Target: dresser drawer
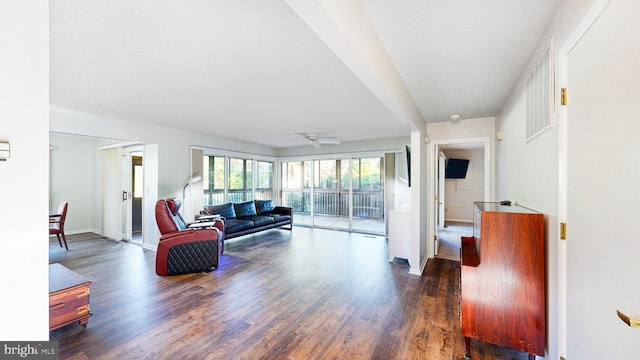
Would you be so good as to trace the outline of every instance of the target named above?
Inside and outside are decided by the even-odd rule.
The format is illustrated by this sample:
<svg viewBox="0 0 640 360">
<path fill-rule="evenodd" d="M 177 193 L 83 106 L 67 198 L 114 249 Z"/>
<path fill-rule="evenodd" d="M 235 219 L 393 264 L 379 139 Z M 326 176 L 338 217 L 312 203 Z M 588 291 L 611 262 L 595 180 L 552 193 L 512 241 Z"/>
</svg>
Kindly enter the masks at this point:
<svg viewBox="0 0 640 360">
<path fill-rule="evenodd" d="M 87 285 L 85 286 L 81 286 L 68 289 L 51 294 L 50 295 L 50 307 L 57 305 L 57 304 L 72 301 L 78 298 L 88 298 L 90 293 L 89 286 Z"/>
<path fill-rule="evenodd" d="M 50 331 L 77 322 L 82 326 L 86 326 L 89 318 L 93 315 L 90 311 L 89 298 L 91 281 L 65 267 L 59 263 L 49 264 L 49 307 Z"/>
<path fill-rule="evenodd" d="M 84 297 L 76 298 L 70 301 L 58 303 L 54 305 L 50 306 L 50 328 L 52 329 L 60 325 L 65 324 L 89 317 L 93 314 L 90 313 L 89 297 L 85 296 Z"/>
</svg>

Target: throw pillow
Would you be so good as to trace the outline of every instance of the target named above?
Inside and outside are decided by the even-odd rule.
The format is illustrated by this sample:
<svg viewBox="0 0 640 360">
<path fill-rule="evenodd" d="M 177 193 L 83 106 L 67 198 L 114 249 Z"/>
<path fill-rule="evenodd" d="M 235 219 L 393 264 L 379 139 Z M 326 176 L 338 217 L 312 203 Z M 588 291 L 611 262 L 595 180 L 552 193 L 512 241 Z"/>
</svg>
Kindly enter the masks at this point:
<svg viewBox="0 0 640 360">
<path fill-rule="evenodd" d="M 223 205 L 205 206 L 204 208 L 205 212 L 210 215 L 219 215 L 227 219 L 231 219 L 236 218 L 236 215 L 234 207 L 232 203 L 221 204 Z"/>
<path fill-rule="evenodd" d="M 258 216 L 260 214 L 269 212 L 274 210 L 275 209 L 275 205 L 274 205 L 272 200 L 255 200 L 255 204 Z"/>
<path fill-rule="evenodd" d="M 246 202 L 234 204 L 234 208 L 237 219 L 238 218 L 249 216 L 253 216 L 257 215 L 256 207 L 254 201 L 249 201 L 247 202 Z"/>
</svg>

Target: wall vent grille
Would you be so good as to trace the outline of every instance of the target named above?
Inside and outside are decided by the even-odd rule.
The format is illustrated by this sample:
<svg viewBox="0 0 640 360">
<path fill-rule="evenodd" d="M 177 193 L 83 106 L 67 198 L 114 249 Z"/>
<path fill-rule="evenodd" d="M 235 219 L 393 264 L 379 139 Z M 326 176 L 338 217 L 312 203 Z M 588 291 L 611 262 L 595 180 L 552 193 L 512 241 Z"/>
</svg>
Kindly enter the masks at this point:
<svg viewBox="0 0 640 360">
<path fill-rule="evenodd" d="M 555 112 L 554 99 L 554 73 L 553 50 L 553 37 L 544 49 L 533 68 L 529 73 L 527 77 L 526 120 L 526 138 L 527 142 L 531 140 L 546 130 L 553 126 L 553 117 Z"/>
</svg>

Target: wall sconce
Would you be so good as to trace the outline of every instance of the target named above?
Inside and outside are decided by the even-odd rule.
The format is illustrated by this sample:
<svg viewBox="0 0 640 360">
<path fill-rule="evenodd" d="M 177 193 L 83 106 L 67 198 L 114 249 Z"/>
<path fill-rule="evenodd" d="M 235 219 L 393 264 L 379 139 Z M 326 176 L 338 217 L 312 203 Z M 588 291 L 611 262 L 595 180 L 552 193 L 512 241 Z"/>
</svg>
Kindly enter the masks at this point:
<svg viewBox="0 0 640 360">
<path fill-rule="evenodd" d="M 6 161 L 10 156 L 10 143 L 6 141 L 0 141 L 0 161 Z"/>
</svg>

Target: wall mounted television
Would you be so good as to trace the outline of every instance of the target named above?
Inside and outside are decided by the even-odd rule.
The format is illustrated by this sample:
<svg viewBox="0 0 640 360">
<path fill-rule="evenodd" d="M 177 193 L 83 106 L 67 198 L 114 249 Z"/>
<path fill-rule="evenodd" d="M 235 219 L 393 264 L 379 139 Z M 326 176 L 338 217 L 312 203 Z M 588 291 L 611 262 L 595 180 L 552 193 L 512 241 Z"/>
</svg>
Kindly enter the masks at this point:
<svg viewBox="0 0 640 360">
<path fill-rule="evenodd" d="M 445 172 L 445 179 L 462 179 L 466 178 L 467 169 L 468 169 L 469 160 L 461 159 L 456 159 L 452 158 L 447 160 Z"/>
</svg>

